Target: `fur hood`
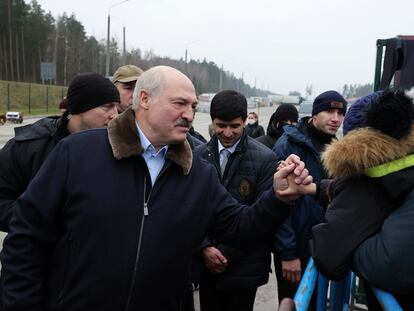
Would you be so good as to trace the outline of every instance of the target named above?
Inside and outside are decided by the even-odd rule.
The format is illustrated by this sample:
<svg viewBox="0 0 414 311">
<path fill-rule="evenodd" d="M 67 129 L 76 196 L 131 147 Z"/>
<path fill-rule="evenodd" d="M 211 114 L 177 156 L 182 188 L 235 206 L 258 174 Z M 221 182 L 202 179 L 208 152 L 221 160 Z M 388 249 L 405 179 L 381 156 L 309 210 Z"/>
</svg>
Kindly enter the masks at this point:
<svg viewBox="0 0 414 311">
<path fill-rule="evenodd" d="M 345 177 L 355 175 L 363 174 L 366 169 L 370 168 L 399 159 L 414 153 L 414 126 L 412 126 L 410 134 L 398 140 L 384 134 L 378 130 L 371 128 L 363 128 L 349 132 L 344 138 L 333 142 L 329 145 L 322 155 L 322 161 L 330 177 L 334 178 L 340 176 Z"/>
<path fill-rule="evenodd" d="M 110 122 L 108 125 L 108 138 L 115 158 L 119 160 L 128 157 L 141 155 L 144 151 L 140 141 L 140 138 L 137 130 L 134 110 L 128 109 Z M 180 144 L 170 145 L 166 154 L 165 158 L 175 163 L 181 167 L 184 175 L 188 175 L 192 167 L 193 155 L 190 145 L 187 140 Z"/>
</svg>

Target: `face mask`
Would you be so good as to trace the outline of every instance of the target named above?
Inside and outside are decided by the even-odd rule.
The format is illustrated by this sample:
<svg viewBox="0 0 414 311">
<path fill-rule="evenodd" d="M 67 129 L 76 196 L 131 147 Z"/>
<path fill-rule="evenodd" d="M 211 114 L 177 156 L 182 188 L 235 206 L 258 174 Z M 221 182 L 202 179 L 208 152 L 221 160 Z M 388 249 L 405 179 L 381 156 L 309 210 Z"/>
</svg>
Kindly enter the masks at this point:
<svg viewBox="0 0 414 311">
<path fill-rule="evenodd" d="M 248 124 L 252 125 L 256 123 L 256 120 L 254 119 L 249 119 L 247 120 Z"/>
</svg>

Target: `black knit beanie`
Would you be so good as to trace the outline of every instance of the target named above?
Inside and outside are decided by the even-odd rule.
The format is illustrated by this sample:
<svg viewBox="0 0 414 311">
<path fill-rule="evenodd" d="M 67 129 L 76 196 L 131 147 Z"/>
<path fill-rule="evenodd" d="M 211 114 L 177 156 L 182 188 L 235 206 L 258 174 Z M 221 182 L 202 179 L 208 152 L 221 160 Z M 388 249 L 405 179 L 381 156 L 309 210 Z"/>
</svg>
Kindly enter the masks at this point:
<svg viewBox="0 0 414 311">
<path fill-rule="evenodd" d="M 284 103 L 280 105 L 279 106 L 275 112 L 274 122 L 287 121 L 292 121 L 297 122 L 298 120 L 298 111 L 296 107 L 292 104 Z"/>
<path fill-rule="evenodd" d="M 78 114 L 108 103 L 120 102 L 120 98 L 118 90 L 110 80 L 101 75 L 94 73 L 84 73 L 76 76 L 70 83 L 67 94 L 67 99 L 69 102 L 69 114 Z"/>
<path fill-rule="evenodd" d="M 338 109 L 342 111 L 345 116 L 347 105 L 347 103 L 343 96 L 337 92 L 332 90 L 331 90 L 323 93 L 322 93 L 316 97 L 313 103 L 312 116 L 318 114 L 319 112 L 326 111 L 333 109 Z"/>
</svg>

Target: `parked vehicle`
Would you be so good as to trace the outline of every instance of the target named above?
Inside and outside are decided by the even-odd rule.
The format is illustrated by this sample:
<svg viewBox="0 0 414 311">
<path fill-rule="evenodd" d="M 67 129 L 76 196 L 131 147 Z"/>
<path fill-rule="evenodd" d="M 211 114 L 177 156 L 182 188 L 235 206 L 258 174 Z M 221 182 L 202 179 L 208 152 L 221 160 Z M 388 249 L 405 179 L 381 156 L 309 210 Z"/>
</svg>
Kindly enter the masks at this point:
<svg viewBox="0 0 414 311">
<path fill-rule="evenodd" d="M 21 112 L 8 111 L 7 113 L 6 111 L 6 121 L 12 123 L 20 123 L 20 125 L 23 121 L 23 113 Z"/>
<path fill-rule="evenodd" d="M 301 103 L 298 111 L 299 115 L 299 119 L 300 119 L 304 117 L 311 116 L 312 112 L 312 105 L 313 105 L 312 101 L 305 101 Z"/>
</svg>

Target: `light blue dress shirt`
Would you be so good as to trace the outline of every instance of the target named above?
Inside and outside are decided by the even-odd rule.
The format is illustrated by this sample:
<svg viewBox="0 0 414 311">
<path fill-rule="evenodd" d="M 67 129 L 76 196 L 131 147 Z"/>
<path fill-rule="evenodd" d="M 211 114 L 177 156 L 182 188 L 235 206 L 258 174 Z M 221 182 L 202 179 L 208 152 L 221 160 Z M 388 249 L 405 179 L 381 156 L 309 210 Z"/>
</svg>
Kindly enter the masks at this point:
<svg viewBox="0 0 414 311">
<path fill-rule="evenodd" d="M 220 158 L 220 165 L 221 167 L 224 159 L 223 154 L 223 152 L 220 152 L 225 149 L 229 151 L 229 155 L 233 153 L 236 149 L 239 143 L 240 143 L 240 138 L 237 142 L 230 147 L 226 148 L 221 144 L 220 140 L 218 140 L 218 150 Z"/>
<path fill-rule="evenodd" d="M 144 150 L 142 155 L 147 165 L 151 178 L 152 186 L 153 186 L 161 170 L 165 163 L 165 155 L 168 150 L 168 145 L 163 146 L 157 153 L 157 151 L 142 131 L 136 122 L 137 129 L 139 133 L 141 144 Z"/>
</svg>

